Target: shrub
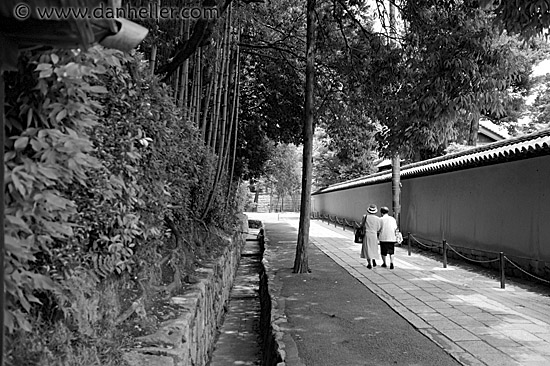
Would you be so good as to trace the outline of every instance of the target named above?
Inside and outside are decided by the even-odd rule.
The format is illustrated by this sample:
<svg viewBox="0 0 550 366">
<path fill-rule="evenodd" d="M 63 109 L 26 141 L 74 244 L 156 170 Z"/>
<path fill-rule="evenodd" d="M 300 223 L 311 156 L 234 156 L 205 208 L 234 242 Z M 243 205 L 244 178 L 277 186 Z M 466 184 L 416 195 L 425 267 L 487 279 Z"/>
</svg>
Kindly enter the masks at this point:
<svg viewBox="0 0 550 366">
<path fill-rule="evenodd" d="M 204 147 L 195 127 L 183 118 L 171 97 L 169 88 L 150 76 L 139 54 L 132 56 L 97 46 L 85 52 L 54 50 L 46 54 L 25 54 L 19 74 L 10 74 L 7 79 L 7 139 L 5 160 L 6 252 L 6 287 L 7 309 L 6 324 L 11 334 L 11 342 L 35 324 L 61 324 L 79 337 L 95 337 L 123 319 L 105 304 L 103 292 L 113 280 L 123 283 L 120 288 L 138 287 L 142 298 L 160 289 L 171 291 L 166 281 L 179 286 L 191 274 L 197 263 L 197 255 L 212 255 L 216 250 L 207 228 L 215 222 L 227 228 L 232 226 L 234 203 L 226 204 L 227 183 L 220 185 L 206 222 L 200 222 L 195 214 L 203 211 L 208 191 L 209 174 L 216 159 Z M 129 306 L 129 298 L 116 302 L 116 307 Z M 165 276 L 167 269 L 171 270 L 171 279 Z"/>
</svg>

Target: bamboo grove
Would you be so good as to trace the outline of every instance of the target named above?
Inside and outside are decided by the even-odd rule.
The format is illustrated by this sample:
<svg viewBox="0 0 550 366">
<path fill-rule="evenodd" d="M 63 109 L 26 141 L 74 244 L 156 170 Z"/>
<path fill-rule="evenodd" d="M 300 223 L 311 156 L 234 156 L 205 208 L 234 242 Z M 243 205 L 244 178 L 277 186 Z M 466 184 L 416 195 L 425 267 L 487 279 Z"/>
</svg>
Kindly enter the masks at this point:
<svg viewBox="0 0 550 366">
<path fill-rule="evenodd" d="M 230 193 L 234 188 L 232 184 L 235 177 L 235 164 L 237 157 L 237 152 L 239 107 L 240 49 L 241 20 L 237 10 L 239 6 L 238 2 L 227 1 L 220 4 L 214 1 L 203 1 L 202 7 L 212 7 L 217 18 L 186 19 L 172 20 L 163 22 L 153 21 L 146 25 L 155 29 L 149 48 L 144 50 L 149 57 L 150 73 L 159 75 L 170 86 L 177 106 L 182 109 L 185 118 L 193 123 L 200 131 L 201 138 L 208 149 L 217 159 L 215 168 L 211 175 L 210 189 L 207 202 L 199 216 L 203 220 L 207 215 L 221 180 L 225 178 L 229 185 L 225 194 L 227 203 L 230 199 Z M 158 1 L 158 5 L 183 8 L 192 7 L 194 3 L 189 1 Z M 188 56 L 177 68 L 172 67 L 176 58 L 178 47 L 192 50 L 187 52 Z M 134 5 L 144 5 L 141 0 Z M 201 38 L 201 42 L 197 43 L 195 38 Z"/>
</svg>

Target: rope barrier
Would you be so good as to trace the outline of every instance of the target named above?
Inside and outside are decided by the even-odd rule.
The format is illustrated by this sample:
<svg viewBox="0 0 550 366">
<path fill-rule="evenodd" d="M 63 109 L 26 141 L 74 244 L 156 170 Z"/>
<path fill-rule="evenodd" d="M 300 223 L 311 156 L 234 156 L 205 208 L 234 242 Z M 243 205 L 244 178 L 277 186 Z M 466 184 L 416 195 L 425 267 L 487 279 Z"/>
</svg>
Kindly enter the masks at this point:
<svg viewBox="0 0 550 366">
<path fill-rule="evenodd" d="M 437 248 L 440 246 L 436 245 L 433 245 L 429 246 L 421 242 L 417 239 L 411 234 L 409 234 L 412 239 L 418 244 L 419 244 L 424 247 L 432 249 L 430 248 Z"/>
<path fill-rule="evenodd" d="M 420 236 L 416 235 L 416 237 L 411 233 L 410 232 L 411 237 L 420 244 L 427 246 L 427 245 L 421 242 L 417 239 L 417 237 L 423 240 L 428 241 L 434 243 L 436 243 L 437 244 L 431 247 L 438 247 L 440 246 L 440 242 L 435 241 L 430 239 L 424 238 Z"/>
<path fill-rule="evenodd" d="M 506 256 L 504 256 L 505 260 L 511 264 L 520 271 L 525 274 L 536 279 L 545 283 L 550 284 L 550 281 L 544 279 L 536 276 L 528 272 L 521 268 Z"/>
<path fill-rule="evenodd" d="M 447 243 L 448 248 L 449 248 L 460 257 L 469 261 L 479 263 L 491 263 L 499 261 L 501 259 L 497 258 L 492 260 L 477 260 L 469 258 L 463 255 L 454 249 L 451 245 Z"/>
</svg>

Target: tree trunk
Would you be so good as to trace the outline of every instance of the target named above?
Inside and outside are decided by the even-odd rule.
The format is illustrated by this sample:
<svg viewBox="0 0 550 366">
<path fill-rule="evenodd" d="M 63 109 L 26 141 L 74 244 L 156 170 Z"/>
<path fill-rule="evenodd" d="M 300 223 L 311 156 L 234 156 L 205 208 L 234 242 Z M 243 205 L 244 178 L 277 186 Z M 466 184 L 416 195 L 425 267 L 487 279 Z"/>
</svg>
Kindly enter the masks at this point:
<svg viewBox="0 0 550 366">
<path fill-rule="evenodd" d="M 401 209 L 400 200 L 400 191 L 401 186 L 400 179 L 400 158 L 399 153 L 395 152 L 392 157 L 392 208 L 394 217 L 396 220 L 399 228 L 400 220 Z"/>
<path fill-rule="evenodd" d="M 477 112 L 472 115 L 471 123 L 470 121 L 470 127 L 468 139 L 468 145 L 471 146 L 476 146 L 477 144 L 478 135 L 479 127 L 479 122 L 480 116 Z"/>
<path fill-rule="evenodd" d="M 392 155 L 392 207 L 393 215 L 397 222 L 399 228 L 401 211 L 400 198 L 401 187 L 400 176 L 400 163 L 401 161 L 398 150 L 398 147 L 395 147 L 395 150 Z M 396 33 L 395 14 L 395 6 L 393 2 L 390 2 L 390 31 L 392 38 L 392 43 L 395 38 Z"/>
<path fill-rule="evenodd" d="M 312 172 L 312 164 L 314 109 L 314 89 L 315 81 L 314 77 L 315 57 L 316 19 L 315 8 L 316 0 L 307 0 L 307 23 L 306 46 L 306 74 L 305 97 L 305 117 L 303 129 L 303 159 L 302 182 L 301 209 L 299 223 L 298 239 L 293 271 L 295 273 L 306 273 L 310 272 L 308 260 L 309 233 L 310 225 L 310 212 Z"/>
<path fill-rule="evenodd" d="M 270 185 L 270 194 L 269 198 L 270 198 L 268 210 L 269 213 L 271 213 L 273 209 L 273 188 L 271 183 Z"/>
</svg>

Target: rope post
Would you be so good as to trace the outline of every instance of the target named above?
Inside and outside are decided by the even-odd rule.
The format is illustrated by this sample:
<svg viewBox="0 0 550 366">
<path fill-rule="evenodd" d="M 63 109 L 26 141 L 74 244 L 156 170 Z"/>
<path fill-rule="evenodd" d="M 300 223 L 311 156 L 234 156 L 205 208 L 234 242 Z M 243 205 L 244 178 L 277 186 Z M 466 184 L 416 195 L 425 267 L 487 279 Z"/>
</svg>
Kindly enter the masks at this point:
<svg viewBox="0 0 550 366">
<path fill-rule="evenodd" d="M 411 256 L 411 233 L 409 232 L 407 232 L 407 240 L 408 252 L 408 256 Z"/>
<path fill-rule="evenodd" d="M 502 252 L 499 253 L 500 267 L 500 279 L 501 289 L 505 289 L 505 262 L 504 253 Z"/>
<path fill-rule="evenodd" d="M 443 268 L 447 268 L 447 244 L 446 240 L 443 240 Z"/>
</svg>

